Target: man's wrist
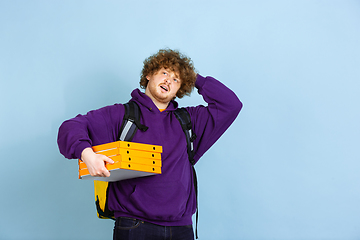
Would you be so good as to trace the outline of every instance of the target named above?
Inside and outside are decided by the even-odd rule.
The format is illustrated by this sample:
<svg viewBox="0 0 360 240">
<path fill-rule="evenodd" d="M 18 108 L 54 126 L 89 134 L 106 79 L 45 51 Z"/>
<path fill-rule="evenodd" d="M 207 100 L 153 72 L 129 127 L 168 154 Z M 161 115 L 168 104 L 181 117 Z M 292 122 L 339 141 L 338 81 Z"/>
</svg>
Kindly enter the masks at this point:
<svg viewBox="0 0 360 240">
<path fill-rule="evenodd" d="M 204 84 L 206 80 L 205 81 L 205 77 L 204 77 L 199 74 L 197 74 L 196 83 L 195 81 L 195 86 L 197 89 L 201 89 Z"/>
<path fill-rule="evenodd" d="M 83 162 L 85 158 L 86 160 L 90 155 L 94 154 L 94 152 L 91 147 L 88 147 L 84 149 L 81 154 L 81 159 Z"/>
</svg>

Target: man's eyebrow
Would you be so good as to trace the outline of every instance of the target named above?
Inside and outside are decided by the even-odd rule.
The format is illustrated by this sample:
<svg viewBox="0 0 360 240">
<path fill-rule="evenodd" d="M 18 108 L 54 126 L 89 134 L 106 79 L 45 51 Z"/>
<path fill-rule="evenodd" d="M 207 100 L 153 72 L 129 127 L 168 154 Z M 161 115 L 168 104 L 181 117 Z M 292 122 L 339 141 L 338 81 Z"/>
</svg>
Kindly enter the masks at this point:
<svg viewBox="0 0 360 240">
<path fill-rule="evenodd" d="M 163 70 L 169 73 L 171 72 L 174 73 L 175 77 L 179 79 L 180 79 L 180 77 L 178 73 L 176 72 L 178 71 L 172 70 L 169 68 L 164 68 Z"/>
</svg>

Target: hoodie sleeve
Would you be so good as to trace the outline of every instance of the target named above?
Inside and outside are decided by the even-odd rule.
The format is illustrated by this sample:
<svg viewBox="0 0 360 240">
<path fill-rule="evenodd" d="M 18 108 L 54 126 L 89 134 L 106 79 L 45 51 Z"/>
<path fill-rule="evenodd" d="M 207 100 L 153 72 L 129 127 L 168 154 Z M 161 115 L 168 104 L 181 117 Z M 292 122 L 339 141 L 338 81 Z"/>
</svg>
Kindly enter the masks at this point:
<svg viewBox="0 0 360 240">
<path fill-rule="evenodd" d="M 109 106 L 88 112 L 86 115 L 79 115 L 62 123 L 59 129 L 57 142 L 61 154 L 62 154 L 69 159 L 79 159 L 82 152 L 85 148 L 114 141 L 117 139 L 121 125 L 124 113 L 124 106 L 120 104 L 114 104 L 116 105 Z"/>
<path fill-rule="evenodd" d="M 206 106 L 189 107 L 188 110 L 190 114 L 193 125 L 194 131 L 197 137 L 194 143 L 195 151 L 194 160 L 198 161 L 201 156 L 213 145 L 235 120 L 242 107 L 242 103 L 235 94 L 235 93 L 217 80 L 211 77 L 204 77 L 198 74 L 195 86 L 198 90 L 199 94 L 203 96 L 204 101 L 209 104 Z"/>
</svg>

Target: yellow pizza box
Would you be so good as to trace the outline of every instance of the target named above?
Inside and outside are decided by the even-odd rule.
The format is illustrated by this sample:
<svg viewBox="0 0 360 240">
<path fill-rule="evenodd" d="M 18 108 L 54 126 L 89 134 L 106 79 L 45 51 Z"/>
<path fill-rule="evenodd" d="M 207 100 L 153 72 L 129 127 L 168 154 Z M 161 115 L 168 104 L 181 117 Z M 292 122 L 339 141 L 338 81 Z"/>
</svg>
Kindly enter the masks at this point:
<svg viewBox="0 0 360 240">
<path fill-rule="evenodd" d="M 102 154 L 109 157 L 119 155 L 131 157 L 149 158 L 152 159 L 161 159 L 161 153 L 153 152 L 138 150 L 129 149 L 119 148 L 112 148 L 114 149 L 109 149 L 95 152 L 95 153 L 100 154 Z"/>
<path fill-rule="evenodd" d="M 131 163 L 124 162 L 118 161 L 120 162 L 116 162 L 113 164 L 106 164 L 107 169 L 110 171 L 110 177 L 94 177 L 90 175 L 87 169 L 80 169 L 79 172 L 79 178 L 82 179 L 96 180 L 110 182 L 114 181 L 118 181 L 126 179 L 133 178 L 149 176 L 159 174 L 161 174 L 161 167 L 156 166 L 146 165 Z"/>
<path fill-rule="evenodd" d="M 115 162 L 123 162 L 140 164 L 154 166 L 161 167 L 162 165 L 162 163 L 160 159 L 155 159 L 136 157 L 128 156 L 124 157 L 121 155 L 118 155 L 109 157 L 111 159 Z M 79 167 L 80 171 L 82 169 L 87 169 L 87 167 L 85 163 L 80 160 L 78 160 Z"/>
<path fill-rule="evenodd" d="M 162 153 L 162 146 L 156 145 L 147 144 L 131 142 L 123 141 L 117 141 L 113 142 L 100 145 L 94 146 L 92 147 L 95 153 L 96 152 L 97 153 L 106 150 L 118 148 L 127 149 L 137 150 L 151 152 L 158 153 Z"/>
</svg>

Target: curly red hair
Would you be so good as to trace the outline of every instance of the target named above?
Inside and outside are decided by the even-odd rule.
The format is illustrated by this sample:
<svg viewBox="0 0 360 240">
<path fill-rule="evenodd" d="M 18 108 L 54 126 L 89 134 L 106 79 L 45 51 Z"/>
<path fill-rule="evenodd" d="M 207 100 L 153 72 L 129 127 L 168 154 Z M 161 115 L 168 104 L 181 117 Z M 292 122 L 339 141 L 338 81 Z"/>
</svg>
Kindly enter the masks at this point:
<svg viewBox="0 0 360 240">
<path fill-rule="evenodd" d="M 197 74 L 193 64 L 192 60 L 178 51 L 169 49 L 160 49 L 157 53 L 151 56 L 144 60 L 144 65 L 141 73 L 140 84 L 141 88 L 146 88 L 148 83 L 148 79 L 146 77 L 157 73 L 162 68 L 168 69 L 172 71 L 177 74 L 181 81 L 181 86 L 176 95 L 178 98 L 182 98 L 185 95 L 190 95 L 195 85 L 196 79 Z"/>
</svg>

